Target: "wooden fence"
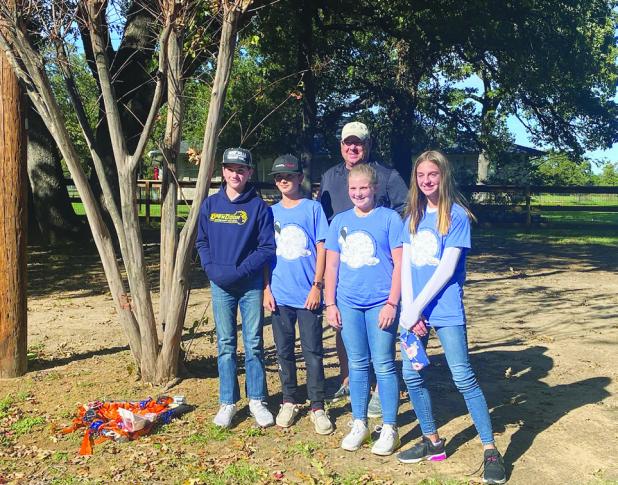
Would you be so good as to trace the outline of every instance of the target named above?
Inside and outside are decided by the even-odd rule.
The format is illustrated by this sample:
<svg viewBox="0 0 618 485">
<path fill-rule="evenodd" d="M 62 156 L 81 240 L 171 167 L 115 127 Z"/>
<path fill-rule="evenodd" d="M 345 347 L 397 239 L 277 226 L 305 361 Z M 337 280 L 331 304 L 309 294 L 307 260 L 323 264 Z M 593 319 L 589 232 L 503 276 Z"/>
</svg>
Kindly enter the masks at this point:
<svg viewBox="0 0 618 485">
<path fill-rule="evenodd" d="M 530 224 L 535 216 L 544 212 L 579 211 L 618 213 L 618 186 L 545 186 L 475 185 L 460 187 L 474 208 L 481 211 L 490 209 L 522 214 L 525 222 Z M 160 217 L 153 213 L 152 208 L 159 205 L 161 182 L 156 180 L 138 180 L 139 204 L 143 206 L 143 216 L 147 223 Z M 189 206 L 193 203 L 194 181 L 181 181 L 179 193 L 179 206 Z M 257 182 L 257 186 L 264 199 L 271 203 L 278 201 L 278 193 L 273 183 Z M 82 202 L 71 181 L 66 180 L 72 202 Z M 212 181 L 210 188 L 210 194 L 220 189 L 220 182 Z M 314 198 L 319 190 L 319 184 L 313 184 L 312 191 Z"/>
</svg>

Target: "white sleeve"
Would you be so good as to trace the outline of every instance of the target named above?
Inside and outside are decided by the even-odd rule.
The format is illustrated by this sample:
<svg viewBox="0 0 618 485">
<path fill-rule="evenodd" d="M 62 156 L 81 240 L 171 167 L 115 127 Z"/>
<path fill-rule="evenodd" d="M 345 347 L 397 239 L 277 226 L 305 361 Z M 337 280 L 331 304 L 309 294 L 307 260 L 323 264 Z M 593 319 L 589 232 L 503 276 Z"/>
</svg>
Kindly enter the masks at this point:
<svg viewBox="0 0 618 485">
<path fill-rule="evenodd" d="M 411 328 L 420 318 L 424 309 L 427 305 L 442 289 L 452 277 L 454 273 L 461 254 L 462 249 L 457 247 L 448 247 L 444 251 L 437 268 L 416 299 L 406 307 L 405 300 L 402 299 L 402 310 L 400 320 L 400 325 L 407 329 Z M 402 295 L 404 295 L 404 277 L 402 272 Z M 410 290 L 409 297 L 411 298 L 411 292 L 412 286 L 410 280 Z M 405 253 L 405 244 L 404 246 L 404 255 Z"/>
<path fill-rule="evenodd" d="M 401 302 L 400 325 L 405 326 L 403 322 L 409 322 L 409 314 L 412 307 L 413 299 L 413 293 L 412 278 L 410 266 L 410 253 L 411 247 L 409 243 L 403 243 L 402 252 L 401 279 Z M 415 320 L 410 326 L 417 322 Z"/>
</svg>

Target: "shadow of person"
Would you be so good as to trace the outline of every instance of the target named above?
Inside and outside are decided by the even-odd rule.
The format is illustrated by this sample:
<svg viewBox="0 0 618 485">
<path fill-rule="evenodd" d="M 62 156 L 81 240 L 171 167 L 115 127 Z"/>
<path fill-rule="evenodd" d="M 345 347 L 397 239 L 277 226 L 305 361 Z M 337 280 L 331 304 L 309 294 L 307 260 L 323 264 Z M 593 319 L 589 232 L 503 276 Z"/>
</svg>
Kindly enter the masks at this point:
<svg viewBox="0 0 618 485">
<path fill-rule="evenodd" d="M 553 366 L 553 359 L 545 354 L 548 348 L 541 346 L 533 346 L 519 350 L 491 350 L 470 356 L 475 368 L 482 368 L 480 379 L 490 411 L 494 432 L 500 433 L 509 428 L 517 428 L 511 437 L 508 447 L 503 454 L 508 477 L 515 462 L 529 449 L 537 436 L 570 412 L 585 405 L 601 401 L 611 395 L 606 389 L 612 379 L 603 376 L 585 379 L 580 381 L 552 386 L 540 380 L 548 376 Z M 447 443 L 447 453 L 452 454 L 463 444 L 476 438 L 476 431 L 473 425 L 454 435 Z M 434 410 L 436 418 L 449 420 L 457 416 L 448 412 L 449 406 Z M 481 347 L 476 347 L 470 351 L 479 351 Z M 467 412 L 464 405 L 463 412 Z"/>
</svg>

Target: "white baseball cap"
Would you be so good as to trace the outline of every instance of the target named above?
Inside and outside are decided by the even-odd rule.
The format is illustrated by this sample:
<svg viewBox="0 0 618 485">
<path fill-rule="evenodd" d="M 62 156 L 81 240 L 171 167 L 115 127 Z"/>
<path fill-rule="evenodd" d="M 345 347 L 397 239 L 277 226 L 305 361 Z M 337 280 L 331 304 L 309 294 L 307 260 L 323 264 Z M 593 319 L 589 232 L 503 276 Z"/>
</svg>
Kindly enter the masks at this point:
<svg viewBox="0 0 618 485">
<path fill-rule="evenodd" d="M 341 141 L 343 141 L 350 136 L 354 136 L 358 138 L 362 141 L 366 141 L 370 138 L 370 134 L 368 128 L 364 123 L 355 121 L 346 124 L 343 128 L 341 134 Z"/>
</svg>

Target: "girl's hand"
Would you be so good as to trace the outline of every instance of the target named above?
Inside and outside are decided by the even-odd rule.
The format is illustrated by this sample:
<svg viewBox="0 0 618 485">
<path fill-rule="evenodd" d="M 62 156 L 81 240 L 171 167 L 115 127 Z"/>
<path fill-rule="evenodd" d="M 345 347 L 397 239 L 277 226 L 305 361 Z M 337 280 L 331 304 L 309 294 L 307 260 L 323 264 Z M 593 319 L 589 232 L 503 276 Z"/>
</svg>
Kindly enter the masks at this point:
<svg viewBox="0 0 618 485">
<path fill-rule="evenodd" d="M 269 286 L 263 289 L 263 307 L 267 310 L 274 312 L 276 309 L 276 305 L 273 294 L 272 293 Z"/>
<path fill-rule="evenodd" d="M 411 327 L 411 331 L 415 333 L 418 337 L 422 337 L 428 334 L 428 330 L 425 324 L 425 322 L 422 318 L 418 320 L 416 324 Z"/>
<path fill-rule="evenodd" d="M 313 285 L 308 295 L 304 304 L 304 308 L 311 310 L 315 310 L 320 307 L 321 299 L 321 290 Z"/>
<path fill-rule="evenodd" d="M 326 310 L 326 314 L 327 322 L 330 326 L 337 330 L 341 330 L 342 326 L 341 317 L 339 310 L 336 305 L 329 305 Z"/>
<path fill-rule="evenodd" d="M 385 304 L 380 311 L 378 319 L 378 327 L 383 330 L 388 328 L 394 323 L 396 315 L 396 308 L 389 304 Z"/>
</svg>

